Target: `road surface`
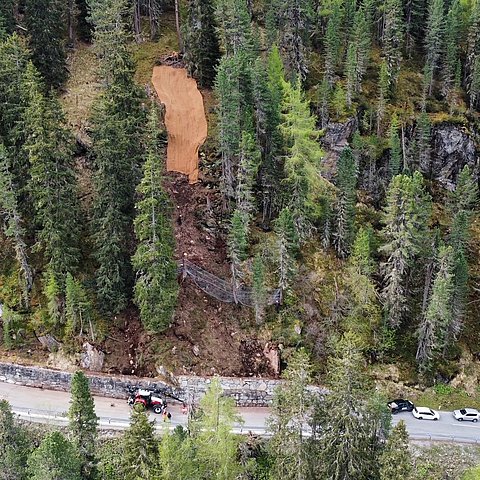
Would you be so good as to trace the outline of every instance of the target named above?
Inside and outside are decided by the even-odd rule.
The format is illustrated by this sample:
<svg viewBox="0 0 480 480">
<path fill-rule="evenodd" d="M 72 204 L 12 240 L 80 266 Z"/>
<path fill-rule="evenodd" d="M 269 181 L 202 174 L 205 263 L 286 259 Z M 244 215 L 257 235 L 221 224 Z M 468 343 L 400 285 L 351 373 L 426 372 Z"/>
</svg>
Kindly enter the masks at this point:
<svg viewBox="0 0 480 480">
<path fill-rule="evenodd" d="M 8 400 L 13 410 L 20 418 L 32 421 L 62 425 L 67 424 L 66 413 L 69 407 L 70 393 L 21 386 L 0 382 L 0 399 Z M 456 421 L 450 412 L 440 412 L 440 421 L 417 420 L 409 412 L 403 412 L 393 416 L 393 423 L 404 420 L 411 438 L 417 440 L 448 441 L 458 443 L 480 443 L 480 423 L 460 422 Z M 100 419 L 99 423 L 102 428 L 117 429 L 126 429 L 129 423 L 130 409 L 125 400 L 94 396 L 96 412 Z M 238 433 L 246 433 L 250 432 L 261 435 L 266 434 L 265 421 L 269 414 L 269 408 L 239 408 L 238 413 L 244 418 L 244 424 L 235 426 L 234 431 Z M 172 429 L 177 425 L 186 425 L 187 416 L 181 410 L 181 405 L 171 403 L 169 409 L 172 414 L 172 419 L 168 424 L 164 424 L 161 416 L 150 413 L 151 420 L 155 419 L 158 431 L 167 426 Z"/>
</svg>

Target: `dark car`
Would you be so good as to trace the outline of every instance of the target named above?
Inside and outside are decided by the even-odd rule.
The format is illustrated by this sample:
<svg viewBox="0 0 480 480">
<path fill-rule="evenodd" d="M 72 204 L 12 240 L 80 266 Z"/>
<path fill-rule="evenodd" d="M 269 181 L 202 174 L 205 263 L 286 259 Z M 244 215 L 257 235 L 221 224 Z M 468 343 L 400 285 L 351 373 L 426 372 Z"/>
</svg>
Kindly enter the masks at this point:
<svg viewBox="0 0 480 480">
<path fill-rule="evenodd" d="M 398 413 L 402 411 L 406 411 L 410 412 L 414 409 L 414 405 L 411 401 L 403 399 L 397 399 L 387 403 L 387 405 L 390 409 L 392 414 L 394 414 Z"/>
</svg>

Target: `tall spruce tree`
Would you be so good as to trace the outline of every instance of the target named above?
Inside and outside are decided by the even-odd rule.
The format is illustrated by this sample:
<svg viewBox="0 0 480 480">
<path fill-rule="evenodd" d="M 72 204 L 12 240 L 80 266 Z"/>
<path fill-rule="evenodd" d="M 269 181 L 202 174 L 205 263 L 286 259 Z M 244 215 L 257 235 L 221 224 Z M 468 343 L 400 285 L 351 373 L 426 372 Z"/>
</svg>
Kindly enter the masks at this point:
<svg viewBox="0 0 480 480">
<path fill-rule="evenodd" d="M 136 406 L 132 409 L 130 422 L 130 426 L 125 433 L 123 440 L 124 446 L 121 470 L 122 476 L 125 480 L 135 480 L 139 479 L 146 480 L 153 480 L 157 478 L 157 458 L 158 450 L 157 441 L 155 437 L 153 423 L 149 421 L 147 413 Z"/>
<path fill-rule="evenodd" d="M 346 70 L 347 86 L 346 92 L 347 106 L 351 106 L 353 94 L 361 91 L 361 85 L 367 69 L 370 54 L 372 38 L 370 19 L 367 4 L 362 4 L 355 13 L 352 32 L 347 51 L 347 57 L 345 69 Z"/>
<path fill-rule="evenodd" d="M 240 477 L 244 469 L 237 460 L 238 450 L 238 437 L 231 432 L 234 423 L 242 423 L 241 419 L 236 413 L 233 399 L 224 396 L 218 379 L 213 379 L 206 393 L 200 401 L 199 409 L 200 413 L 198 419 L 191 423 L 190 429 L 192 437 L 192 441 L 197 463 L 195 478 L 218 480 L 228 480 Z"/>
<path fill-rule="evenodd" d="M 384 274 L 384 284 L 382 292 L 387 323 L 393 327 L 398 327 L 409 308 L 408 301 L 410 294 L 407 281 L 409 272 L 414 265 L 414 260 L 421 250 L 425 237 L 431 209 L 431 199 L 425 191 L 421 174 L 417 171 L 413 176 L 399 175 L 393 178 L 387 193 L 387 204 L 385 208 L 385 226 L 382 232 L 386 243 L 380 247 L 380 251 L 384 252 L 386 259 L 382 266 Z"/>
<path fill-rule="evenodd" d="M 409 479 L 411 474 L 413 461 L 409 448 L 409 438 L 405 423 L 402 419 L 393 429 L 390 435 L 383 451 L 379 459 L 380 467 L 380 480 L 402 480 Z"/>
<path fill-rule="evenodd" d="M 4 0 L 0 5 L 0 10 L 1 26 L 4 28 L 5 34 L 12 34 L 14 30 L 15 26 L 14 8 L 15 2 L 14 0 Z"/>
<path fill-rule="evenodd" d="M 469 26 L 467 44 L 466 75 L 466 88 L 469 100 L 470 108 L 477 108 L 480 104 L 480 2 L 476 1 L 472 6 L 469 22 Z"/>
<path fill-rule="evenodd" d="M 448 345 L 448 332 L 451 328 L 453 320 L 453 304 L 454 282 L 453 274 L 454 260 L 453 251 L 452 247 L 440 247 L 438 255 L 439 268 L 434 280 L 427 310 L 419 329 L 419 337 L 416 358 L 419 365 L 419 369 L 423 373 L 430 371 L 434 364 L 442 354 L 444 350 Z"/>
<path fill-rule="evenodd" d="M 298 250 L 299 237 L 294 222 L 292 213 L 288 207 L 283 209 L 275 221 L 274 226 L 276 237 L 276 257 L 278 281 L 278 286 L 281 292 L 281 297 L 280 304 L 283 299 L 283 295 L 290 289 L 297 267 L 295 257 Z"/>
<path fill-rule="evenodd" d="M 73 163 L 72 139 L 67 129 L 61 107 L 56 99 L 43 95 L 34 67 L 30 64 L 27 68 L 26 80 L 28 100 L 28 106 L 24 114 L 25 142 L 24 147 L 30 166 L 29 192 L 33 199 L 35 220 L 38 231 L 37 236 L 38 246 L 42 248 L 47 262 L 47 269 L 53 274 L 61 292 L 63 292 L 67 272 L 76 272 L 79 262 L 79 204 L 77 196 L 77 186 Z"/>
<path fill-rule="evenodd" d="M 379 71 L 379 80 L 378 84 L 379 86 L 376 116 L 377 118 L 377 135 L 380 136 L 383 131 L 383 122 L 385 115 L 386 106 L 389 96 L 390 80 L 387 63 L 385 60 L 382 60 Z"/>
<path fill-rule="evenodd" d="M 126 306 L 130 293 L 130 287 L 132 282 L 131 253 L 130 248 L 132 236 L 131 220 L 133 216 L 135 188 L 138 182 L 142 157 L 142 130 L 145 120 L 142 105 L 143 96 L 133 79 L 135 68 L 128 49 L 128 40 L 125 14 L 128 10 L 126 0 L 87 0 L 91 11 L 90 19 L 94 26 L 94 37 L 96 49 L 101 60 L 101 75 L 106 85 L 105 89 L 94 108 L 92 137 L 93 141 L 94 171 L 93 178 L 95 189 L 92 224 L 92 233 L 94 245 L 94 256 L 98 265 L 96 276 L 98 297 L 101 309 L 107 313 L 117 313 Z"/>
<path fill-rule="evenodd" d="M 268 222 L 279 209 L 281 202 L 281 177 L 282 163 L 281 156 L 283 149 L 283 139 L 279 127 L 281 120 L 281 112 L 283 96 L 284 69 L 278 48 L 274 44 L 269 53 L 266 66 L 267 74 L 265 77 L 265 64 L 258 58 L 253 78 L 257 144 L 262 152 L 262 159 L 259 171 L 259 181 L 261 189 L 261 198 L 262 214 L 264 221 Z"/>
<path fill-rule="evenodd" d="M 398 117 L 395 114 L 392 116 L 389 134 L 389 145 L 390 149 L 389 168 L 389 174 L 393 177 L 399 174 L 403 163 L 402 160 L 402 150 L 400 142 L 399 133 Z"/>
<path fill-rule="evenodd" d="M 39 446 L 28 458 L 28 464 L 29 480 L 82 480 L 80 469 L 80 462 L 74 445 L 67 440 L 61 432 L 54 431 L 49 433 L 44 437 Z"/>
<path fill-rule="evenodd" d="M 27 459 L 32 447 L 31 441 L 25 429 L 16 423 L 8 401 L 2 399 L 0 402 L 0 477 L 3 480 L 25 480 L 28 478 L 27 473 Z"/>
<path fill-rule="evenodd" d="M 294 83 L 299 78 L 302 82 L 308 73 L 307 54 L 307 49 L 309 42 L 309 31 L 311 11 L 311 0 L 283 0 L 279 3 L 277 12 L 278 18 L 278 44 L 284 63 L 288 78 Z"/>
<path fill-rule="evenodd" d="M 65 10 L 65 4 L 60 0 L 25 0 L 25 21 L 29 37 L 29 45 L 32 52 L 32 58 L 33 62 L 42 75 L 48 85 L 57 87 L 63 84 L 67 78 L 65 43 L 66 31 L 64 26 L 63 17 Z"/>
<path fill-rule="evenodd" d="M 404 23 L 402 7 L 402 2 L 399 0 L 385 0 L 383 11 L 384 16 L 382 38 L 382 52 L 385 60 L 390 86 L 393 87 L 396 83 L 399 74 L 402 57 L 402 53 L 404 34 Z"/>
<path fill-rule="evenodd" d="M 344 11 L 342 2 L 335 0 L 332 5 L 331 12 L 328 18 L 324 39 L 325 59 L 325 77 L 330 87 L 334 87 L 335 75 L 336 69 L 342 57 L 342 43 L 343 37 L 342 26 L 344 15 Z"/>
<path fill-rule="evenodd" d="M 253 126 L 253 111 L 251 93 L 251 77 L 250 66 L 243 54 L 223 57 L 220 63 L 215 84 L 215 89 L 219 104 L 218 108 L 219 140 L 222 157 L 222 185 L 227 202 L 234 199 L 236 182 L 235 173 L 239 160 L 239 155 L 242 131 L 250 131 Z"/>
<path fill-rule="evenodd" d="M 177 267 L 174 257 L 175 242 L 171 217 L 171 206 L 168 196 L 163 187 L 163 148 L 160 142 L 160 129 L 157 108 L 152 105 L 147 128 L 146 157 L 143 167 L 143 178 L 137 189 L 139 195 L 136 205 L 136 217 L 134 223 L 135 234 L 138 241 L 138 246 L 132 260 L 136 275 L 134 300 L 139 307 L 141 321 L 147 330 L 153 332 L 159 332 L 167 328 L 173 317 L 178 294 Z"/>
<path fill-rule="evenodd" d="M 316 453 L 319 457 L 317 478 L 326 478 L 333 480 L 372 478 L 376 478 L 378 468 L 375 456 L 378 449 L 380 440 L 376 428 L 382 414 L 372 407 L 367 399 L 366 390 L 364 360 L 361 355 L 359 341 L 357 337 L 348 331 L 337 343 L 334 357 L 330 360 L 328 374 L 329 394 L 325 396 L 322 402 L 317 402 L 313 415 L 313 437 L 318 443 Z"/>
<path fill-rule="evenodd" d="M 65 288 L 65 338 L 71 340 L 77 335 L 83 335 L 85 331 L 90 334 L 92 341 L 95 341 L 94 320 L 93 306 L 81 281 L 75 278 L 68 272 L 66 279 Z"/>
<path fill-rule="evenodd" d="M 445 55 L 442 62 L 443 68 L 443 82 L 444 92 L 448 94 L 452 89 L 460 86 L 461 79 L 460 76 L 460 50 L 460 40 L 463 36 L 464 12 L 460 0 L 453 0 L 449 8 L 445 24 Z"/>
<path fill-rule="evenodd" d="M 250 16 L 247 6 L 247 2 L 242 0 L 217 0 L 215 13 L 218 35 L 222 49 L 228 55 L 237 55 L 241 53 L 253 58 L 254 57 L 255 45 Z"/>
<path fill-rule="evenodd" d="M 96 447 L 98 418 L 95 413 L 95 408 L 93 398 L 90 391 L 88 379 L 82 371 L 78 371 L 73 374 L 71 382 L 71 399 L 68 413 L 69 423 L 69 431 L 72 439 L 80 458 L 82 478 L 89 480 L 95 478 L 96 472 Z"/>
<path fill-rule="evenodd" d="M 15 253 L 16 258 L 21 274 L 21 286 L 23 307 L 27 307 L 29 303 L 30 294 L 33 284 L 33 271 L 30 263 L 26 238 L 26 232 L 24 222 L 19 207 L 19 193 L 16 189 L 13 183 L 13 177 L 11 173 L 11 163 L 4 145 L 0 143 L 0 213 L 4 219 L 3 231 L 6 237 L 11 239 Z"/>
<path fill-rule="evenodd" d="M 424 73 L 425 71 L 425 88 L 429 95 L 432 93 L 433 80 L 436 72 L 439 66 L 441 57 L 445 49 L 444 41 L 445 29 L 445 23 L 444 0 L 429 0 L 428 15 L 426 30 L 425 43 L 426 56 Z"/>
<path fill-rule="evenodd" d="M 354 238 L 354 229 L 357 175 L 357 166 L 356 161 L 350 148 L 346 147 L 341 153 L 337 163 L 336 182 L 336 186 L 338 190 L 334 213 L 334 224 L 333 241 L 337 255 L 343 259 L 349 254 L 351 245 Z"/>
<path fill-rule="evenodd" d="M 184 58 L 190 75 L 196 78 L 201 86 L 206 87 L 211 87 L 214 81 L 216 69 L 220 56 L 219 44 L 215 28 L 214 7 L 213 2 L 206 0 L 190 0 L 187 4 L 187 14 L 185 38 L 185 53 Z"/>
<path fill-rule="evenodd" d="M 300 350 L 292 355 L 288 362 L 288 366 L 283 375 L 285 383 L 275 389 L 270 415 L 267 421 L 267 429 L 272 436 L 268 444 L 268 451 L 272 459 L 271 478 L 279 478 L 287 480 L 310 480 L 311 465 L 315 460 L 314 456 L 309 454 L 307 441 L 304 437 L 304 433 L 309 421 L 309 413 L 313 404 L 313 396 L 307 389 L 312 379 L 312 367 L 307 354 L 304 350 Z"/>
<path fill-rule="evenodd" d="M 267 302 L 267 296 L 265 272 L 265 266 L 261 254 L 257 253 L 253 259 L 252 274 L 252 298 L 255 310 L 255 318 L 257 324 L 261 324 L 263 320 L 264 312 Z"/>
</svg>

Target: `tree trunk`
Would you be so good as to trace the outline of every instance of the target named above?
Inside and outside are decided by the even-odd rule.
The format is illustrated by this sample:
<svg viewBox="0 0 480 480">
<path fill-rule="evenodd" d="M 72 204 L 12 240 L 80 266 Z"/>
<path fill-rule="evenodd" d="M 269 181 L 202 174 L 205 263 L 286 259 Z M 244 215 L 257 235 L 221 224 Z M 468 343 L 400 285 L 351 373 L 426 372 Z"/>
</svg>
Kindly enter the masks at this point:
<svg viewBox="0 0 480 480">
<path fill-rule="evenodd" d="M 175 17 L 177 34 L 179 47 L 179 51 L 183 53 L 184 50 L 183 43 L 180 26 L 179 9 L 179 0 L 175 0 Z"/>
<path fill-rule="evenodd" d="M 74 21 L 75 13 L 74 11 L 75 7 L 74 0 L 68 0 L 68 13 L 67 24 L 68 32 L 69 46 L 74 47 Z"/>
<path fill-rule="evenodd" d="M 141 36 L 140 38 L 141 30 L 141 25 L 140 4 L 140 0 L 135 0 L 134 5 L 134 29 L 135 39 L 137 43 L 141 43 Z"/>
</svg>

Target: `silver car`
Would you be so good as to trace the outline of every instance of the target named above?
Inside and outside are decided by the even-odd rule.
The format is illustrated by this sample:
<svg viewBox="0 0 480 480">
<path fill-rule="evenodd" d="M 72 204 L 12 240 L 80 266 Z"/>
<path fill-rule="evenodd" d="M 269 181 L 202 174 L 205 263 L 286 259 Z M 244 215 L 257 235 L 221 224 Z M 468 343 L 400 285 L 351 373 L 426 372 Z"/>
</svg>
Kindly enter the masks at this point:
<svg viewBox="0 0 480 480">
<path fill-rule="evenodd" d="M 479 418 L 480 418 L 480 414 L 478 410 L 470 408 L 465 408 L 453 411 L 453 415 L 456 420 L 461 421 L 467 421 L 478 422 Z"/>
</svg>

